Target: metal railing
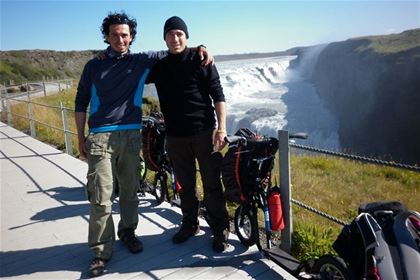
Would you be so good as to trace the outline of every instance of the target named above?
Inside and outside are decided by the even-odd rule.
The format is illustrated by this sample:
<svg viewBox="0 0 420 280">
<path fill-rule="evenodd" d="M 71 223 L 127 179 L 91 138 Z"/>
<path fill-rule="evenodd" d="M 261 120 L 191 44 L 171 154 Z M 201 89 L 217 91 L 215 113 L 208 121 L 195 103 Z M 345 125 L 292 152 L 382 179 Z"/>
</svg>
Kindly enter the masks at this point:
<svg viewBox="0 0 420 280">
<path fill-rule="evenodd" d="M 1 87 L 1 96 L 6 98 L 10 97 L 14 98 L 25 97 L 29 94 L 42 94 L 45 96 L 49 93 L 55 93 L 66 89 L 73 88 L 73 79 L 59 79 L 55 80 L 47 80 L 31 82 L 26 82 L 21 84 L 9 86 L 8 87 L 4 86 Z"/>
<path fill-rule="evenodd" d="M 72 135 L 77 135 L 77 133 L 70 130 L 68 119 L 69 112 L 74 112 L 74 110 L 67 108 L 60 102 L 60 106 L 55 106 L 38 103 L 31 100 L 35 96 L 46 96 L 49 94 L 54 94 L 63 90 L 73 88 L 73 79 L 65 79 L 63 80 L 35 82 L 11 87 L 4 87 L 1 91 L 1 112 L 7 114 L 7 121 L 8 125 L 13 125 L 13 117 L 16 117 L 28 120 L 29 124 L 29 129 L 31 137 L 36 137 L 36 124 L 39 124 L 49 128 L 63 132 L 66 153 L 73 156 L 72 139 Z M 58 127 L 35 119 L 33 107 L 34 105 L 59 110 L 61 115 L 62 127 Z M 13 113 L 11 109 L 12 104 L 16 104 L 17 103 L 26 103 L 28 115 L 26 116 Z M 23 92 L 10 92 L 10 89 L 17 89 L 27 89 Z"/>
</svg>

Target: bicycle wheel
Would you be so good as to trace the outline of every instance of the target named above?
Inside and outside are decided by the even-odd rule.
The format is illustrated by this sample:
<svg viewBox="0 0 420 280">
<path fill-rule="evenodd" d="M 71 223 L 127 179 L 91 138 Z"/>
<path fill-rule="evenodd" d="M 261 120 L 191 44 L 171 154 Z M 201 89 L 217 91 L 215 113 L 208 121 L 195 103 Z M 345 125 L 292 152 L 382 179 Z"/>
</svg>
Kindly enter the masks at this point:
<svg viewBox="0 0 420 280">
<path fill-rule="evenodd" d="M 168 197 L 167 178 L 167 175 L 168 174 L 159 172 L 157 173 L 156 173 L 154 182 L 153 187 L 153 194 L 155 197 L 159 205 L 160 204 L 165 200 L 165 197 Z"/>
<path fill-rule="evenodd" d="M 170 195 L 168 196 L 169 198 L 169 200 L 172 206 L 174 205 L 180 207 L 181 205 L 180 198 L 180 194 L 175 190 L 171 187 L 169 191 Z"/>
<path fill-rule="evenodd" d="M 256 244 L 258 231 L 258 227 L 257 218 L 254 212 L 251 207 L 245 206 L 241 204 L 236 210 L 235 213 L 234 222 L 235 230 L 242 244 L 248 247 Z"/>
<path fill-rule="evenodd" d="M 175 177 L 174 172 L 173 174 L 172 168 L 169 168 L 170 179 L 171 183 L 171 193 L 172 195 L 170 200 L 175 203 L 180 204 L 180 196 L 179 191 L 181 190 L 180 186 L 178 189 L 179 184 L 178 186 L 179 183 Z"/>
<path fill-rule="evenodd" d="M 344 261 L 340 258 L 336 256 L 330 255 L 322 255 L 316 262 L 314 266 L 313 271 L 321 276 L 321 279 L 328 279 L 340 280 L 338 279 L 346 280 L 351 279 L 349 271 L 347 266 Z"/>
</svg>

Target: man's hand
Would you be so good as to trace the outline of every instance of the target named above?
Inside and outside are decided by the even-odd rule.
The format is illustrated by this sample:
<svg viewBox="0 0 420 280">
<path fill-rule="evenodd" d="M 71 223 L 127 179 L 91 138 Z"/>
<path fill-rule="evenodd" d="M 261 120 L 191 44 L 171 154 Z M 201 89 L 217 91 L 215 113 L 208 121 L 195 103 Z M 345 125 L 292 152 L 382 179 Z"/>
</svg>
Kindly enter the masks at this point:
<svg viewBox="0 0 420 280">
<path fill-rule="evenodd" d="M 225 102 L 223 101 L 219 101 L 214 104 L 215 106 L 216 115 L 217 119 L 217 127 L 218 128 L 213 131 L 213 149 L 216 151 L 220 151 L 226 145 L 225 138 L 227 136 L 226 127 L 226 113 Z"/>
<path fill-rule="evenodd" d="M 213 152 L 218 152 L 222 150 L 226 144 L 225 138 L 227 135 L 225 130 L 215 129 L 213 132 Z"/>
<path fill-rule="evenodd" d="M 202 61 L 202 65 L 205 66 L 209 65 L 210 64 L 214 64 L 214 57 L 210 54 L 207 51 L 206 47 L 202 45 L 201 45 L 197 47 L 198 53 Z"/>
<path fill-rule="evenodd" d="M 79 150 L 79 159 L 85 161 L 87 160 L 87 153 L 84 141 L 84 138 L 83 140 L 79 140 L 78 146 Z"/>
<path fill-rule="evenodd" d="M 86 113 L 84 112 L 76 112 L 75 115 L 75 119 L 78 135 L 78 144 L 79 154 L 79 159 L 83 160 L 87 160 L 87 151 L 85 145 L 85 131 L 86 117 Z"/>
</svg>

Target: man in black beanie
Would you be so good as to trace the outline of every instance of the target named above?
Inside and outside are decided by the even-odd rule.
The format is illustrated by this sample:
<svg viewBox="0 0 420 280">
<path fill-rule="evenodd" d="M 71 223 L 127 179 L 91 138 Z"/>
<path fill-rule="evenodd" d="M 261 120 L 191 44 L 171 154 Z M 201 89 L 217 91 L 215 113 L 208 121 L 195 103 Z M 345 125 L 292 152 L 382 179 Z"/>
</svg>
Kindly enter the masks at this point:
<svg viewBox="0 0 420 280">
<path fill-rule="evenodd" d="M 188 29 L 184 21 L 180 18 L 176 16 L 173 16 L 166 21 L 164 27 L 164 34 L 163 32 L 164 39 L 165 41 L 165 36 L 168 31 L 175 29 L 181 30 L 185 33 L 186 39 L 189 39 Z"/>
<path fill-rule="evenodd" d="M 148 78 L 148 82 L 153 82 L 156 86 L 162 112 L 165 117 L 168 153 L 173 165 L 174 171 L 182 188 L 180 195 L 183 216 L 181 228 L 173 237 L 173 243 L 182 243 L 199 232 L 198 214 L 199 202 L 197 197 L 196 174 L 196 161 L 197 159 L 203 184 L 204 198 L 204 204 L 207 209 L 209 224 L 213 233 L 213 251 L 222 253 L 227 247 L 228 229 L 229 221 L 220 176 L 222 156 L 219 151 L 225 146 L 226 123 L 225 98 L 216 67 L 212 65 L 202 66 L 197 52 L 187 47 L 186 43 L 189 36 L 187 26 L 181 18 L 174 16 L 166 21 L 164 27 L 164 39 L 169 50 L 168 56 L 158 62 L 152 70 Z"/>
</svg>

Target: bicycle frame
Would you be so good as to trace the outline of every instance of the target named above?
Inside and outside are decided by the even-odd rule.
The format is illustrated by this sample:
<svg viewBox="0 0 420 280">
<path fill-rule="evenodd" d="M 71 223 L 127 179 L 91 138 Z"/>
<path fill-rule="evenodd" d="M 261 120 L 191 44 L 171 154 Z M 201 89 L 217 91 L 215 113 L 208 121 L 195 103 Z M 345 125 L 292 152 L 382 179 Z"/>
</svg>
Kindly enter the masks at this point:
<svg viewBox="0 0 420 280">
<path fill-rule="evenodd" d="M 172 197 L 170 197 L 168 191 L 167 194 L 167 199 L 171 204 L 172 205 L 176 204 L 174 205 L 180 206 L 179 195 L 176 186 L 176 181 L 175 174 L 171 165 L 169 161 L 167 163 L 165 160 L 165 164 L 161 167 L 164 167 L 161 169 L 165 172 L 169 173 L 170 182 L 172 193 Z"/>
<path fill-rule="evenodd" d="M 271 224 L 268 206 L 268 194 L 272 186 L 270 181 L 267 182 L 267 186 L 264 186 L 264 182 L 261 177 L 261 173 L 262 165 L 265 161 L 274 158 L 274 156 L 268 156 L 268 157 L 253 159 L 252 160 L 257 162 L 258 169 L 256 178 L 255 182 L 254 191 L 251 195 L 248 201 L 244 203 L 249 205 L 255 214 L 256 222 L 257 227 L 256 228 L 255 236 L 257 237 L 256 242 L 257 246 L 260 251 L 262 250 L 262 246 L 259 238 L 258 215 L 258 208 L 262 209 L 264 217 L 264 224 L 266 239 L 267 248 L 271 248 Z M 268 176 L 271 177 L 271 170 Z"/>
<path fill-rule="evenodd" d="M 272 226 L 268 202 L 272 191 L 276 189 L 272 185 L 270 179 L 271 178 L 272 166 L 270 166 L 268 170 L 262 165 L 268 160 L 273 160 L 275 157 L 274 153 L 277 148 L 271 149 L 275 146 L 267 146 L 270 152 L 268 156 L 258 156 L 250 159 L 256 163 L 255 181 L 252 185 L 252 191 L 246 194 L 241 190 L 242 201 L 235 213 L 235 228 L 241 242 L 246 246 L 250 246 L 256 244 L 260 251 L 265 251 L 272 247 L 271 236 L 272 231 L 271 224 Z M 260 145 L 264 142 L 272 144 L 271 138 L 263 137 L 262 138 L 250 139 L 240 135 L 235 135 L 226 137 L 226 141 L 234 147 L 236 145 L 246 147 L 250 144 L 253 143 Z M 262 209 L 264 216 L 264 224 L 267 248 L 263 249 L 260 241 L 258 221 L 258 208 Z M 288 138 L 300 138 L 305 139 L 307 134 L 299 133 L 301 134 L 291 134 Z M 265 146 L 255 146 L 255 148 L 262 148 L 266 149 Z"/>
</svg>

